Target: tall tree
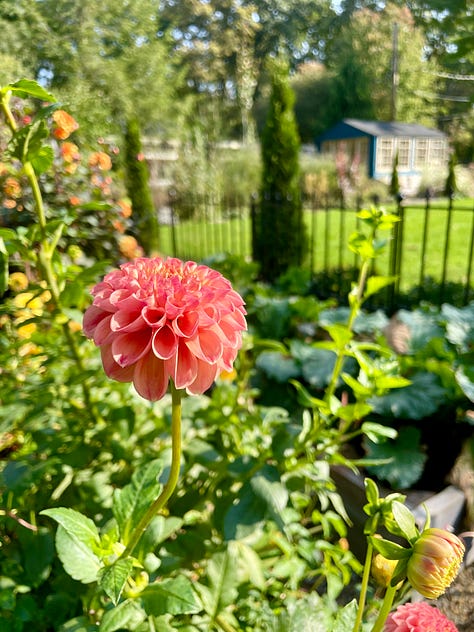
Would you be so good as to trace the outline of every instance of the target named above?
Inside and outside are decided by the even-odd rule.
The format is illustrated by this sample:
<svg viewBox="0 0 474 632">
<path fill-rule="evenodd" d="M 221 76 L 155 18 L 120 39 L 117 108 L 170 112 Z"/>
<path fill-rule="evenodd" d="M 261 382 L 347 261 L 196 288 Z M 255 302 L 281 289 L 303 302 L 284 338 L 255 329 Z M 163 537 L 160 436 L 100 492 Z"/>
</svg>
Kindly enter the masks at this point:
<svg viewBox="0 0 474 632">
<path fill-rule="evenodd" d="M 300 190 L 299 152 L 300 146 L 294 114 L 294 94 L 289 86 L 286 65 L 279 61 L 272 66 L 272 91 L 270 106 L 261 144 L 262 150 L 262 179 L 259 208 L 255 218 L 253 253 L 255 260 L 259 262 L 262 279 L 269 281 L 275 280 L 291 266 L 300 264 L 304 257 L 306 246 L 306 237 L 303 222 L 302 204 Z"/>
</svg>

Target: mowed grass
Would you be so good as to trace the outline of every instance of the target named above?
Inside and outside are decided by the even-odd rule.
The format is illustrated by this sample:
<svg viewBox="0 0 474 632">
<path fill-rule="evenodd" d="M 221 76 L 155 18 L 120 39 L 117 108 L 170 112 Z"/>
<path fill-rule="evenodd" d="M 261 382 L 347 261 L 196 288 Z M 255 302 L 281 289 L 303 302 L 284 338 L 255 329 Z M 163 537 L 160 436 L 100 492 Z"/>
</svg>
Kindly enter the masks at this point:
<svg viewBox="0 0 474 632">
<path fill-rule="evenodd" d="M 446 282 L 467 283 L 470 265 L 474 265 L 471 252 L 474 229 L 474 199 L 463 199 L 454 201 L 450 220 L 447 200 L 441 199 L 433 201 L 427 214 L 424 204 L 406 205 L 404 211 L 404 219 L 399 228 L 402 240 L 402 249 L 400 279 L 400 290 L 405 291 L 419 284 L 425 276 L 439 282 L 445 277 Z M 216 217 L 202 221 L 190 220 L 175 223 L 174 230 L 169 225 L 161 226 L 161 246 L 163 254 L 199 261 L 211 255 L 223 252 L 251 257 L 251 222 L 248 210 L 230 219 Z M 342 210 L 337 209 L 312 211 L 307 209 L 304 215 L 310 243 L 306 264 L 315 273 L 327 270 L 352 267 L 357 264 L 355 256 L 348 248 L 348 238 L 357 228 L 356 210 Z M 377 274 L 390 274 L 391 235 L 380 233 L 380 238 L 390 240 L 384 255 L 377 260 Z"/>
</svg>

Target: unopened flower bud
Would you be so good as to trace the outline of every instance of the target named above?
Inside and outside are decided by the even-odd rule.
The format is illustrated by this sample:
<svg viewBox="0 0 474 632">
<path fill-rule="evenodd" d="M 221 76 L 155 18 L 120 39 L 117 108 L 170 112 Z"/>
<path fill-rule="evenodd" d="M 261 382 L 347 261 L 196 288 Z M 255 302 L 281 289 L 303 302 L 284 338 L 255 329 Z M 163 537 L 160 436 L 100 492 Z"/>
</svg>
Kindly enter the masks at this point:
<svg viewBox="0 0 474 632">
<path fill-rule="evenodd" d="M 378 585 L 385 588 L 389 586 L 394 571 L 397 565 L 397 560 L 389 560 L 380 554 L 376 554 L 373 558 L 371 568 L 371 572 L 372 576 Z"/>
<path fill-rule="evenodd" d="M 435 599 L 442 595 L 452 582 L 458 573 L 463 558 L 465 547 L 461 540 L 453 534 L 445 530 L 437 528 L 431 528 L 424 531 L 413 545 L 413 551 L 407 565 L 407 577 L 413 588 L 426 598 Z"/>
</svg>

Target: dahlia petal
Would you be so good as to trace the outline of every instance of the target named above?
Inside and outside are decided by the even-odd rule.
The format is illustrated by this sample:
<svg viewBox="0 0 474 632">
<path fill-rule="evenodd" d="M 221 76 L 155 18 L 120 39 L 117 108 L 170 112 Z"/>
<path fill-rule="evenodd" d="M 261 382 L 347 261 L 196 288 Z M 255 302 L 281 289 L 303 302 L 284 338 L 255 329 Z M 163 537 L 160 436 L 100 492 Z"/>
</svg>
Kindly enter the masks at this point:
<svg viewBox="0 0 474 632">
<path fill-rule="evenodd" d="M 84 314 L 83 319 L 83 330 L 85 335 L 89 338 L 93 338 L 94 331 L 97 326 L 106 316 L 110 316 L 110 314 L 95 306 L 96 305 L 91 305 Z"/>
<path fill-rule="evenodd" d="M 187 338 L 190 338 L 194 336 L 197 330 L 199 322 L 199 317 L 197 313 L 193 311 L 181 314 L 174 320 L 172 325 L 175 333 L 179 336 Z"/>
<path fill-rule="evenodd" d="M 175 356 L 166 361 L 165 365 L 168 372 L 173 379 L 175 386 L 179 389 L 184 388 L 193 382 L 196 378 L 198 367 L 198 361 L 194 355 L 189 350 L 185 344 L 180 344 L 177 352 Z"/>
<path fill-rule="evenodd" d="M 93 336 L 94 343 L 99 346 L 110 343 L 112 339 L 113 335 L 110 328 L 110 322 L 112 315 L 110 313 L 98 323 L 94 331 Z"/>
<path fill-rule="evenodd" d="M 191 384 L 186 387 L 188 394 L 201 394 L 207 391 L 211 386 L 215 380 L 218 372 L 217 365 L 198 360 L 198 366 L 196 378 Z"/>
<path fill-rule="evenodd" d="M 142 397 L 150 401 L 156 401 L 162 398 L 166 393 L 169 381 L 169 376 L 165 370 L 165 365 L 164 361 L 156 357 L 152 352 L 143 357 L 134 365 L 133 382 L 135 388 Z"/>
<path fill-rule="evenodd" d="M 110 378 L 120 382 L 131 382 L 134 374 L 134 365 L 122 367 L 115 362 L 110 345 L 101 346 L 101 355 L 103 367 L 106 375 Z"/>
<path fill-rule="evenodd" d="M 178 348 L 178 339 L 177 337 L 169 326 L 165 326 L 160 329 L 156 330 L 153 336 L 152 343 L 153 352 L 159 359 L 166 360 L 174 356 Z"/>
<path fill-rule="evenodd" d="M 165 324 L 166 320 L 166 316 L 163 308 L 159 307 L 145 306 L 142 310 L 142 316 L 147 324 L 153 327 L 161 327 Z"/>
<path fill-rule="evenodd" d="M 112 353 L 115 361 L 122 367 L 131 365 L 136 362 L 149 351 L 151 344 L 151 340 L 150 329 L 140 331 L 120 334 L 115 336 L 112 342 Z"/>
<path fill-rule="evenodd" d="M 222 355 L 223 349 L 223 345 L 218 335 L 213 331 L 209 329 L 199 330 L 199 334 L 192 339 L 186 340 L 186 344 L 192 353 L 199 359 L 212 364 L 216 363 Z"/>
<path fill-rule="evenodd" d="M 120 309 L 112 317 L 110 323 L 111 330 L 115 332 L 130 332 L 137 331 L 143 328 L 146 324 L 140 312 L 131 312 L 126 310 Z"/>
</svg>

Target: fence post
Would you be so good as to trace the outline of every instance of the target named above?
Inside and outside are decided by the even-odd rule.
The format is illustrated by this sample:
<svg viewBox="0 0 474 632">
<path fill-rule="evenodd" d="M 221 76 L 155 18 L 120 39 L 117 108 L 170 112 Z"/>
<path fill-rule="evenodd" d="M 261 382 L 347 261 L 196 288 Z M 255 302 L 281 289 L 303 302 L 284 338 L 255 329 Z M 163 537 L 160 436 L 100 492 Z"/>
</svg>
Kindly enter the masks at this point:
<svg viewBox="0 0 474 632">
<path fill-rule="evenodd" d="M 168 198 L 170 210 L 171 232 L 171 243 L 172 247 L 173 257 L 178 257 L 177 248 L 176 234 L 175 223 L 175 206 L 174 201 L 176 197 L 176 193 L 175 189 L 170 189 L 168 192 Z"/>
<path fill-rule="evenodd" d="M 449 252 L 450 238 L 452 218 L 453 202 L 453 193 L 449 191 L 448 200 L 448 212 L 443 256 L 442 275 L 440 286 L 439 303 L 441 305 L 443 301 L 446 281 L 448 260 Z"/>
<path fill-rule="evenodd" d="M 424 293 L 423 288 L 425 274 L 426 260 L 426 251 L 428 240 L 428 233 L 430 214 L 431 207 L 430 202 L 432 195 L 432 190 L 428 187 L 425 192 L 425 214 L 424 218 L 422 242 L 421 258 L 419 279 L 418 300 L 420 301 L 423 297 Z"/>
<path fill-rule="evenodd" d="M 397 196 L 397 214 L 400 220 L 394 224 L 393 239 L 391 243 L 389 266 L 389 275 L 397 278 L 389 287 L 387 304 L 389 313 L 393 313 L 396 303 L 396 299 L 399 295 L 400 283 L 401 261 L 403 234 L 404 208 L 402 203 L 403 199 L 403 195 L 399 194 Z"/>
</svg>

